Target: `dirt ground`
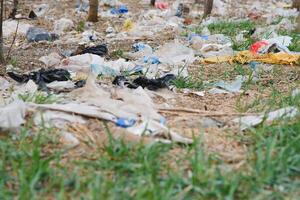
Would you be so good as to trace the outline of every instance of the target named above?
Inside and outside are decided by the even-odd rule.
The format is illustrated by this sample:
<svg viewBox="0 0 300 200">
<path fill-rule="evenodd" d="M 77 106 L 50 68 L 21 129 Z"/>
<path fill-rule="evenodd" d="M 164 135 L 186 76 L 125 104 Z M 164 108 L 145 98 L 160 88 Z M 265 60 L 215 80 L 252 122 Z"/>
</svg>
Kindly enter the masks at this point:
<svg viewBox="0 0 300 200">
<path fill-rule="evenodd" d="M 276 73 L 265 73 L 260 84 L 267 86 L 262 90 L 256 85 L 251 85 L 249 89 L 244 93 L 214 94 L 205 93 L 203 97 L 191 94 L 183 94 L 181 90 L 176 90 L 176 92 L 164 91 L 155 95 L 153 99 L 158 108 L 167 105 L 178 110 L 167 110 L 160 112 L 166 119 L 169 128 L 186 136 L 190 137 L 202 135 L 205 146 L 207 151 L 218 154 L 225 162 L 238 168 L 242 166 L 246 155 L 247 145 L 246 141 L 240 141 L 238 136 L 243 133 L 235 126 L 230 122 L 239 115 L 247 115 L 247 113 L 256 113 L 262 111 L 262 108 L 257 107 L 241 110 L 258 98 L 263 99 L 268 99 L 272 93 L 272 89 L 275 88 L 282 94 L 288 94 L 290 89 L 298 86 L 300 73 L 299 67 L 295 66 L 272 66 Z M 61 53 L 65 50 L 75 50 L 79 44 L 58 44 L 49 42 L 33 43 L 29 43 L 23 38 L 17 37 L 12 49 L 11 55 L 17 66 L 23 71 L 29 71 L 43 67 L 43 64 L 37 59 L 52 52 L 56 52 Z M 31 9 L 34 4 L 48 3 L 51 8 L 48 15 L 54 16 L 52 19 L 22 20 L 22 21 L 51 30 L 53 26 L 53 21 L 60 18 L 65 17 L 72 19 L 75 26 L 85 19 L 85 14 L 81 14 L 75 13 L 75 6 L 76 0 L 65 0 L 57 1 L 34 0 L 30 1 L 20 1 L 20 13 L 26 15 Z M 125 19 L 123 18 L 115 18 L 110 20 L 100 18 L 98 22 L 92 25 L 101 35 L 97 42 L 102 43 L 107 43 L 109 51 L 109 55 L 105 59 L 114 59 L 113 51 L 120 49 L 124 51 L 129 51 L 133 43 L 143 41 L 148 43 L 155 48 L 168 41 L 172 41 L 179 36 L 177 34 L 163 33 L 153 39 L 117 41 L 108 44 L 105 31 L 107 27 L 112 26 L 120 30 Z M 83 141 L 92 140 L 96 146 L 106 142 L 107 138 L 99 137 L 105 130 L 101 121 L 95 120 L 91 120 L 87 126 L 72 124 L 69 128 L 74 132 L 78 133 L 78 137 L 81 142 L 80 146 L 70 150 L 66 155 L 71 155 L 74 160 L 74 155 L 81 156 L 87 154 L 91 155 L 94 149 L 93 145 L 89 146 Z M 213 80 L 219 80 L 224 77 L 225 72 L 233 71 L 234 66 L 227 64 L 206 65 L 196 62 L 187 69 L 193 79 L 200 79 L 204 81 Z M 126 0 L 125 2 L 133 16 L 133 20 L 136 20 L 143 11 L 150 8 L 147 1 L 131 0 Z M 232 8 L 231 17 L 241 17 L 239 12 L 251 4 L 252 0 L 240 0 L 232 3 Z M 112 133 L 117 137 L 123 137 L 127 140 L 139 141 L 141 138 L 133 136 L 124 135 L 122 129 L 114 127 L 113 124 L 108 123 Z M 202 13 L 203 5 L 194 5 L 191 0 L 187 4 Z M 203 127 L 203 122 L 208 119 L 214 121 L 214 125 L 207 127 Z M 10 37 L 5 43 L 5 48 L 8 49 L 14 37 Z M 180 155 L 181 148 L 178 146 L 171 155 Z M 231 80 L 235 77 L 234 71 L 229 77 L 225 77 L 227 80 Z M 151 142 L 151 140 L 144 138 L 145 142 Z M 194 19 L 197 24 L 201 19 Z M 241 66 L 246 69 L 249 66 Z M 269 2 L 266 0 L 261 3 Z"/>
</svg>

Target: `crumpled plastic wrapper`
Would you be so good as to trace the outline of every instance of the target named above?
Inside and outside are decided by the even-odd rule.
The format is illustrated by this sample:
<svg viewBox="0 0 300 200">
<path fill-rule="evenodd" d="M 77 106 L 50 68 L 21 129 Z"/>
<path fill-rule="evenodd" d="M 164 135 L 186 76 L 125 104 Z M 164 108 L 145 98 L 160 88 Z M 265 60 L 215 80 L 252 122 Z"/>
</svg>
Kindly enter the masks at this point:
<svg viewBox="0 0 300 200">
<path fill-rule="evenodd" d="M 254 61 L 271 64 L 288 65 L 299 65 L 300 55 L 284 53 L 284 52 L 275 53 L 261 54 L 253 54 L 252 52 L 248 51 L 242 51 L 240 52 L 234 56 L 226 56 L 214 57 L 203 59 L 203 62 L 207 64 L 222 63 L 222 62 L 237 63 L 245 64 Z"/>
</svg>

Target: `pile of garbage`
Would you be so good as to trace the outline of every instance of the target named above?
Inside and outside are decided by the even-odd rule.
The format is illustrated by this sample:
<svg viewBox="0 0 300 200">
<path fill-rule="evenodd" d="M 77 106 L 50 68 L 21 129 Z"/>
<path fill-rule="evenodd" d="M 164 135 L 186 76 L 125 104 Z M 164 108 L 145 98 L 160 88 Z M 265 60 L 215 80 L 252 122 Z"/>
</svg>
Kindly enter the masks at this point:
<svg viewBox="0 0 300 200">
<path fill-rule="evenodd" d="M 126 72 L 130 74 L 143 73 L 144 68 L 139 68 L 133 63 L 127 62 L 123 59 L 112 61 L 105 61 L 103 57 L 107 52 L 105 45 L 100 45 L 93 47 L 89 47 L 80 52 L 80 54 L 59 60 L 59 55 L 54 53 L 40 59 L 46 65 L 55 67 L 52 69 L 43 69 L 25 74 L 18 74 L 14 72 L 7 72 L 8 76 L 15 81 L 20 84 L 10 97 L 4 100 L 2 105 L 8 104 L 1 109 L 1 120 L 0 127 L 5 128 L 14 128 L 19 126 L 25 122 L 26 114 L 35 109 L 34 121 L 38 127 L 38 122 L 51 123 L 58 128 L 62 128 L 62 121 L 70 123 L 83 122 L 87 121 L 83 117 L 99 119 L 112 122 L 119 126 L 124 128 L 129 132 L 136 135 L 141 135 L 162 136 L 165 140 L 169 139 L 176 142 L 186 143 L 190 143 L 191 139 L 186 138 L 168 129 L 165 125 L 165 121 L 164 117 L 160 115 L 147 90 L 157 90 L 161 88 L 168 88 L 170 81 L 174 79 L 174 75 L 170 74 L 160 78 L 147 78 L 147 76 L 140 76 L 131 82 L 128 81 L 125 76 L 120 76 Z M 18 98 L 20 94 L 33 94 L 39 91 L 43 91 L 47 93 L 53 92 L 63 97 L 63 102 L 50 104 L 40 104 L 24 102 Z M 99 84 L 97 80 L 98 76 L 116 76 L 111 85 Z M 161 65 L 169 61 L 167 56 L 158 58 L 159 62 L 149 64 L 152 65 Z M 3 84 L 11 86 L 7 79 L 2 79 Z M 178 58 L 178 62 L 182 62 L 186 56 L 181 57 L 183 58 Z M 158 73 L 158 69 L 156 66 L 152 73 Z M 17 120 L 13 120 L 17 116 Z"/>
<path fill-rule="evenodd" d="M 284 9 L 276 10 L 275 14 L 271 8 L 263 17 L 255 2 L 250 11 L 248 20 L 257 17 L 268 18 L 276 16 L 284 16 L 280 23 L 272 27 L 273 32 L 268 39 L 261 34 L 268 27 L 257 27 L 250 34 L 255 40 L 246 50 L 240 51 L 234 50 L 234 42 L 239 41 L 243 42 L 247 33 L 241 32 L 234 39 L 229 35 L 218 33 L 211 33 L 210 25 L 219 22 L 222 16 L 218 18 L 211 17 L 203 21 L 200 26 L 201 32 L 196 31 L 193 20 L 197 17 L 191 8 L 178 1 L 171 4 L 160 2 L 155 3 L 155 7 L 144 12 L 134 20 L 133 14 L 126 5 L 118 1 L 103 1 L 102 4 L 109 5 L 109 10 L 100 10 L 100 15 L 103 19 L 108 18 L 124 19 L 121 30 L 108 25 L 104 35 L 93 30 L 93 26 L 86 25 L 80 33 L 74 31 L 74 22 L 70 19 L 64 18 L 54 21 L 52 30 L 34 26 L 29 23 L 6 20 L 3 25 L 5 38 L 10 37 L 16 32 L 26 38 L 28 43 L 51 42 L 56 45 L 65 44 L 75 44 L 79 45 L 77 49 L 69 51 L 55 52 L 43 56 L 38 60 L 43 63 L 44 68 L 26 73 L 19 73 L 15 71 L 7 71 L 7 78 L 0 78 L 1 93 L 0 122 L 0 129 L 11 129 L 20 127 L 25 123 L 29 115 L 33 117 L 35 126 L 44 125 L 53 126 L 67 133 L 67 124 L 72 123 L 86 124 L 89 118 L 94 118 L 113 123 L 130 134 L 151 137 L 163 142 L 191 143 L 192 139 L 174 131 L 167 126 L 166 119 L 162 116 L 159 106 L 153 102 L 153 94 L 158 95 L 159 91 L 166 89 L 175 93 L 173 83 L 179 77 L 185 78 L 189 76 L 189 67 L 194 63 L 200 63 L 204 65 L 224 62 L 257 65 L 263 63 L 285 65 L 299 65 L 300 54 L 289 49 L 293 39 L 289 36 L 279 34 L 279 30 L 286 27 L 291 30 L 294 25 L 292 21 L 288 21 L 287 16 L 296 16 L 296 13 L 290 14 Z M 256 116 L 248 116 L 234 119 L 233 122 L 240 125 L 242 130 L 262 123 L 266 117 L 267 122 L 286 117 L 295 117 L 298 113 L 297 108 L 290 107 L 268 113 L 260 113 Z M 203 97 L 206 92 L 212 95 L 242 92 L 243 83 L 248 79 L 244 76 L 237 76 L 235 80 L 229 82 L 222 80 L 208 84 L 207 91 L 184 91 Z M 130 51 L 124 53 L 120 59 L 110 59 L 110 43 L 116 41 L 125 41 L 132 39 L 139 39 L 132 46 Z M 48 17 L 50 8 L 48 4 L 42 4 L 33 10 L 31 14 L 32 18 Z M 167 33 L 174 37 L 158 46 L 152 46 L 148 41 L 158 38 L 161 33 Z M 58 99 L 51 103 L 38 103 L 32 100 L 39 95 L 48 95 L 53 93 Z M 88 12 L 88 1 L 80 1 L 76 7 L 76 13 L 82 14 Z M 223 1 L 216 1 L 215 10 L 223 9 Z M 103 81 L 106 77 L 108 81 Z"/>
</svg>

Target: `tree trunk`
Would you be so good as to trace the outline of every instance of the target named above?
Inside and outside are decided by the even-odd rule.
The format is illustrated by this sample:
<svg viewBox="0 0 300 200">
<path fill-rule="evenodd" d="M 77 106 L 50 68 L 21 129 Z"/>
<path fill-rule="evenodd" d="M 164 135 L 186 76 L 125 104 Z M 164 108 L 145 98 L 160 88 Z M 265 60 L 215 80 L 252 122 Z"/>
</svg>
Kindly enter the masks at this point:
<svg viewBox="0 0 300 200">
<path fill-rule="evenodd" d="M 89 9 L 87 21 L 93 22 L 97 22 L 98 20 L 98 8 L 99 0 L 89 0 L 90 9 L 89 7 Z"/>
<path fill-rule="evenodd" d="M 300 9 L 300 0 L 293 0 L 293 5 L 292 6 L 293 8 L 297 8 L 298 12 Z"/>
<path fill-rule="evenodd" d="M 203 19 L 204 18 L 205 18 L 211 14 L 213 6 L 213 0 L 205 0 L 204 11 Z"/>
<path fill-rule="evenodd" d="M 155 6 L 155 4 L 156 0 L 151 0 L 150 3 L 150 5 Z"/>
<path fill-rule="evenodd" d="M 5 0 L 1 0 L 0 5 L 1 3 L 0 14 L 0 63 L 2 66 L 5 62 L 4 55 L 3 34 L 3 26 L 2 28 L 3 21 L 3 17 L 4 5 L 3 1 Z M 1 68 L 0 70 L 2 71 Z"/>
</svg>

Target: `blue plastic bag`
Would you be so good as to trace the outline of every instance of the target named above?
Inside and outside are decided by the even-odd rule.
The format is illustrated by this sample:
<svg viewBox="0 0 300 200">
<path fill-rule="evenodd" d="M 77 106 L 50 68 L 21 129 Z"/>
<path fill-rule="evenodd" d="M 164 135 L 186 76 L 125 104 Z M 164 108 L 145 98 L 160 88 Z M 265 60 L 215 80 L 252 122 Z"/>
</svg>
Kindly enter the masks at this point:
<svg viewBox="0 0 300 200">
<path fill-rule="evenodd" d="M 120 127 L 125 128 L 131 127 L 137 122 L 133 119 L 130 119 L 118 118 L 116 122 L 116 125 Z"/>
</svg>

